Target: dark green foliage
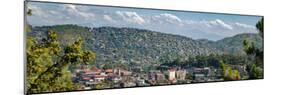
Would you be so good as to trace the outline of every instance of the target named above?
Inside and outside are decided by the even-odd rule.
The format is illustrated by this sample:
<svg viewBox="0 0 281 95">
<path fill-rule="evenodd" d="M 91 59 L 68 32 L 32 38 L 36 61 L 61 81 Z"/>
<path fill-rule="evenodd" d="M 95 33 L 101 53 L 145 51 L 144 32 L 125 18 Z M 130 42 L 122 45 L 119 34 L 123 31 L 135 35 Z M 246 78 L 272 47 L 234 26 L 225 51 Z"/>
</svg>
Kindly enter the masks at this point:
<svg viewBox="0 0 281 95">
<path fill-rule="evenodd" d="M 256 25 L 256 27 L 259 31 L 261 36 L 263 37 L 264 29 L 264 23 L 263 25 L 264 21 L 264 18 L 262 18 Z"/>
<path fill-rule="evenodd" d="M 32 9 L 27 9 L 27 15 L 30 16 L 32 15 Z"/>
<path fill-rule="evenodd" d="M 251 79 L 254 79 L 263 78 L 263 48 L 256 48 L 255 45 L 256 44 L 258 43 L 247 41 L 249 40 L 244 40 L 243 44 L 244 46 L 244 50 L 248 56 L 248 60 L 250 63 L 249 65 L 248 63 L 247 70 L 249 74 L 249 78 Z M 256 25 L 256 27 L 259 31 L 260 35 L 263 36 L 263 17 Z"/>
<path fill-rule="evenodd" d="M 248 54 L 251 54 L 249 55 L 255 54 L 256 49 L 253 42 L 250 43 L 248 40 L 244 40 L 243 43 L 244 47 L 244 51 Z"/>
<path fill-rule="evenodd" d="M 41 42 L 40 40 L 35 41 L 32 37 L 28 37 L 27 42 L 27 92 L 30 93 L 52 92 L 61 91 L 79 90 L 80 89 L 79 85 L 73 84 L 71 78 L 71 74 L 68 68 L 70 65 L 85 64 L 92 61 L 95 57 L 95 53 L 94 53 L 90 51 L 84 51 L 81 47 L 82 41 L 83 40 L 79 39 L 72 44 L 68 45 L 64 48 L 61 48 L 60 44 L 57 39 L 57 34 L 52 30 L 48 30 L 46 38 L 42 38 Z"/>
<path fill-rule="evenodd" d="M 111 60 L 107 60 L 105 64 L 104 62 L 103 69 L 113 69 L 114 67 L 114 65 Z"/>
<path fill-rule="evenodd" d="M 189 60 L 185 61 L 177 61 L 181 59 L 179 58 L 171 62 L 165 62 L 160 65 L 171 66 L 175 66 L 192 67 L 210 67 L 219 68 L 220 64 L 220 61 L 223 61 L 227 63 L 227 64 L 234 65 L 242 65 L 246 63 L 247 61 L 245 57 L 247 56 L 231 55 L 218 55 L 212 54 L 208 56 L 203 56 L 203 55 L 201 56 L 191 57 L 187 59 Z"/>
<path fill-rule="evenodd" d="M 256 64 L 251 64 L 249 67 L 249 71 L 248 69 L 249 73 L 249 78 L 252 79 L 263 78 L 263 70 L 262 72 L 263 69 L 259 67 L 256 66 Z"/>
</svg>

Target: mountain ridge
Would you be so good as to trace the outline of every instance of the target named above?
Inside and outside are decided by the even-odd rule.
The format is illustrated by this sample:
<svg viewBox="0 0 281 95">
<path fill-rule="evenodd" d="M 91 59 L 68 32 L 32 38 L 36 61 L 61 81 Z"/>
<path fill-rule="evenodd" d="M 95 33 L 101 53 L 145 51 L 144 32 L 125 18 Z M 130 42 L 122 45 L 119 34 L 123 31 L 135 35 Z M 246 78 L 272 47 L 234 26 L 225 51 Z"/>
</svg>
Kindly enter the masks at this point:
<svg viewBox="0 0 281 95">
<path fill-rule="evenodd" d="M 57 25 L 53 26 L 33 27 L 32 32 L 27 34 L 39 39 L 45 36 L 48 29 L 52 29 L 57 32 L 59 41 L 64 44 L 72 42 L 80 36 L 85 40 L 83 45 L 86 49 L 90 49 L 97 53 L 97 58 L 94 63 L 101 64 L 110 62 L 115 63 L 139 64 L 143 64 L 162 63 L 166 61 L 171 61 L 180 58 L 183 60 L 188 60 L 189 57 L 200 55 L 220 54 L 229 53 L 235 53 L 239 54 L 243 52 L 243 48 L 242 41 L 246 38 L 251 36 L 250 40 L 256 42 L 261 42 L 258 34 L 239 34 L 232 37 L 225 38 L 217 41 L 203 40 L 201 39 L 197 40 L 187 37 L 178 35 L 162 33 L 160 32 L 143 29 L 132 28 L 124 27 L 120 28 L 114 27 L 103 27 L 93 28 L 83 27 L 76 25 Z"/>
</svg>

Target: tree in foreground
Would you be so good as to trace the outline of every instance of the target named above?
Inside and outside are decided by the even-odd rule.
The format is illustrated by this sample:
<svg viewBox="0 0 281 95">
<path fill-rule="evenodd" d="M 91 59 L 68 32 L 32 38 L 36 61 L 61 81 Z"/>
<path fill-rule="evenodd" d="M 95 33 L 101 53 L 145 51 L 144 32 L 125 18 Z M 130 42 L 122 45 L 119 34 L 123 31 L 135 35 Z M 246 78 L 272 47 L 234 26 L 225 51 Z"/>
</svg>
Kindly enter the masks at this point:
<svg viewBox="0 0 281 95">
<path fill-rule="evenodd" d="M 255 43 L 251 42 L 247 41 L 249 40 L 245 40 L 243 41 L 244 49 L 244 50 L 249 57 L 249 59 L 251 63 L 247 65 L 247 70 L 249 74 L 249 78 L 252 79 L 263 78 L 263 50 L 259 49 L 255 47 Z M 263 26 L 263 20 L 264 22 L 263 17 L 261 20 L 257 22 L 256 27 L 259 32 L 260 36 L 263 38 L 264 29 Z"/>
<path fill-rule="evenodd" d="M 230 66 L 226 64 L 221 60 L 219 63 L 220 65 L 220 69 L 222 70 L 222 74 L 221 74 L 223 79 L 226 80 L 240 80 L 241 77 L 239 72 L 237 71 L 239 70 L 233 70 Z"/>
<path fill-rule="evenodd" d="M 52 92 L 63 91 L 78 90 L 80 89 L 79 85 L 76 84 L 72 82 L 71 78 L 71 74 L 68 68 L 70 65 L 89 64 L 89 62 L 93 62 L 91 61 L 95 59 L 95 53 L 94 53 L 90 51 L 82 50 L 81 45 L 83 40 L 79 39 L 73 43 L 68 45 L 63 48 L 61 46 L 57 39 L 57 35 L 54 31 L 50 30 L 49 29 L 47 37 L 42 39 L 43 40 L 36 41 L 34 38 L 30 37 L 27 38 L 27 44 L 26 48 L 27 58 L 27 92 L 30 93 Z"/>
</svg>

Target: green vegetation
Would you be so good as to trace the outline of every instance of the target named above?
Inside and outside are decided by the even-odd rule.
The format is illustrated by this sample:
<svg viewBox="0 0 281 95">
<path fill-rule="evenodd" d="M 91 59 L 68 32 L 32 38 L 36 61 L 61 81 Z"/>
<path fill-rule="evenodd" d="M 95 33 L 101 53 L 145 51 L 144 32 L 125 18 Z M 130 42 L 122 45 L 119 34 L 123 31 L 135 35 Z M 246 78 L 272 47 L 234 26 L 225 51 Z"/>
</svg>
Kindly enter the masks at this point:
<svg viewBox="0 0 281 95">
<path fill-rule="evenodd" d="M 260 38 L 258 34 L 242 34 L 232 37 L 226 38 L 216 42 L 210 41 L 205 42 L 200 40 L 194 40 L 186 37 L 180 36 L 161 33 L 153 31 L 140 29 L 130 28 L 102 27 L 96 28 L 91 28 L 83 27 L 75 25 L 57 25 L 53 26 L 33 27 L 34 32 L 29 32 L 28 35 L 29 36 L 35 37 L 35 40 L 39 40 L 47 34 L 46 31 L 49 29 L 56 31 L 58 35 L 58 40 L 62 46 L 66 45 L 63 43 L 71 43 L 80 36 L 84 39 L 85 43 L 81 47 L 97 52 L 97 60 L 95 60 L 95 64 L 102 64 L 106 63 L 109 58 L 113 64 L 121 62 L 125 64 L 130 64 L 134 63 L 139 64 L 151 64 L 158 63 L 158 64 L 170 62 L 180 58 L 179 62 L 180 61 L 185 61 L 189 58 L 198 56 L 214 54 L 214 55 L 227 54 L 233 54 L 233 52 L 239 56 L 247 55 L 243 50 L 243 39 L 248 38 L 252 41 L 258 43 L 257 48 L 262 46 Z"/>
<path fill-rule="evenodd" d="M 111 60 L 107 60 L 106 63 L 102 64 L 101 68 L 102 67 L 104 69 L 109 69 L 120 68 L 126 70 L 128 70 L 128 65 L 123 63 L 118 62 L 120 63 L 112 63 L 112 61 Z"/>
<path fill-rule="evenodd" d="M 162 65 L 171 66 L 175 66 L 192 67 L 212 67 L 219 68 L 220 66 L 220 61 L 226 62 L 227 64 L 234 65 L 242 65 L 247 62 L 246 58 L 244 58 L 248 56 L 240 55 L 242 56 L 237 55 L 233 55 L 225 54 L 221 55 L 215 54 L 212 54 L 208 55 L 204 55 L 192 57 L 189 57 L 188 60 L 184 61 L 179 61 L 182 59 L 178 58 L 171 62 L 167 62 L 160 64 Z"/>
<path fill-rule="evenodd" d="M 247 70 L 249 74 L 249 78 L 251 79 L 254 79 L 263 78 L 263 50 L 259 48 L 258 49 L 255 45 L 256 43 L 248 41 L 249 40 L 244 40 L 243 43 L 244 47 L 244 51 L 247 53 L 248 57 L 248 61 L 253 62 L 249 64 L 248 63 Z M 258 30 L 260 35 L 263 36 L 263 17 L 256 25 L 256 27 Z"/>
<path fill-rule="evenodd" d="M 27 9 L 27 15 L 30 16 L 32 15 L 32 9 Z"/>
<path fill-rule="evenodd" d="M 258 67 L 254 64 L 252 64 L 250 68 L 249 73 L 250 79 L 255 79 L 264 77 L 263 76 L 263 69 L 260 67 Z"/>
<path fill-rule="evenodd" d="M 49 29 L 47 37 L 42 39 L 41 41 L 37 41 L 32 38 L 33 37 L 28 37 L 27 42 L 26 53 L 27 51 L 27 87 L 28 93 L 52 92 L 61 91 L 65 91 L 78 90 L 80 89 L 79 85 L 74 84 L 71 79 L 71 74 L 68 69 L 69 65 L 88 64 L 95 58 L 95 53 L 94 53 L 90 51 L 82 50 L 81 46 L 82 42 L 82 40 L 80 39 L 64 47 L 65 48 L 60 47 L 60 44 L 57 39 L 57 35 L 54 31 L 50 30 Z"/>
<path fill-rule="evenodd" d="M 263 37 L 264 30 L 264 26 L 263 21 L 264 23 L 264 18 L 262 18 L 256 25 L 256 27 L 259 31 L 260 35 Z"/>
<path fill-rule="evenodd" d="M 240 80 L 241 77 L 239 72 L 237 71 L 239 70 L 233 70 L 230 66 L 226 64 L 222 61 L 220 61 L 220 67 L 222 71 L 222 75 L 224 80 Z"/>
<path fill-rule="evenodd" d="M 240 54 L 246 55 L 245 51 L 242 49 L 244 49 L 244 45 L 243 43 L 246 38 L 247 40 L 252 42 L 256 44 L 253 45 L 257 48 L 261 48 L 263 47 L 262 44 L 263 44 L 262 39 L 263 41 L 262 36 L 261 38 L 259 34 L 253 34 L 250 33 L 246 34 L 239 34 L 229 38 L 225 38 L 216 42 L 211 45 L 215 46 L 218 49 L 224 52 L 224 53 L 231 54 L 238 54 L 242 55 Z"/>
</svg>

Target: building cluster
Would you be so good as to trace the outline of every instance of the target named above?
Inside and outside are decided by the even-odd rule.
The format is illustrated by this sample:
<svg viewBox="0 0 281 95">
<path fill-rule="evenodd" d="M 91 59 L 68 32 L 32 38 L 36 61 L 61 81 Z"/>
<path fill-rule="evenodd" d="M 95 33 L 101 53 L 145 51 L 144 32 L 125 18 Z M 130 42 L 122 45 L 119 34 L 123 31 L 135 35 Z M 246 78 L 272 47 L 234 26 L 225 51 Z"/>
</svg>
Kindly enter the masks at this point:
<svg viewBox="0 0 281 95">
<path fill-rule="evenodd" d="M 120 68 L 110 69 L 100 69 L 96 67 L 93 67 L 89 69 L 77 69 L 75 73 L 73 73 L 73 82 L 81 84 L 81 89 L 94 89 L 115 88 L 129 87 L 142 86 L 150 86 L 157 85 L 178 84 L 185 83 L 198 82 L 215 81 L 219 81 L 221 80 L 217 78 L 212 74 L 217 71 L 216 69 L 212 69 L 208 67 L 202 68 L 189 68 L 185 69 L 177 68 L 176 67 L 158 70 L 150 70 L 149 72 L 145 72 L 141 70 L 125 70 Z"/>
</svg>

